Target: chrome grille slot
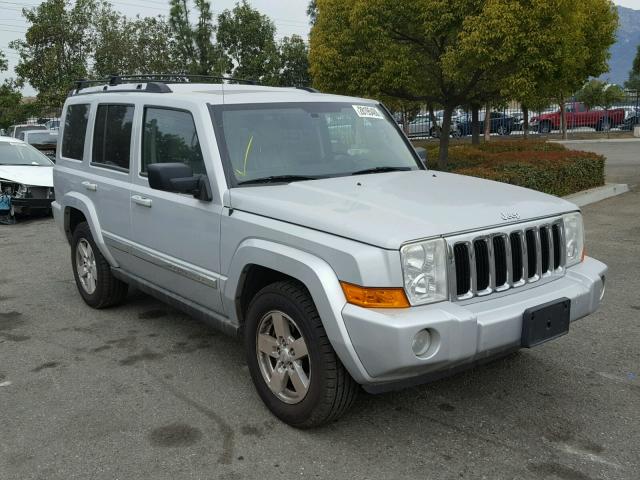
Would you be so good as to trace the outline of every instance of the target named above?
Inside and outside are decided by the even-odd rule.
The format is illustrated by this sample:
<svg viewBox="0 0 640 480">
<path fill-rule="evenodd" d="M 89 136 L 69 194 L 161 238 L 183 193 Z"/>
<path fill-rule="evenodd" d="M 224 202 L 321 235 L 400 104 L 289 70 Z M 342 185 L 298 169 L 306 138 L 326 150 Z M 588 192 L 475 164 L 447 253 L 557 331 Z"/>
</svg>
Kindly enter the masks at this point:
<svg viewBox="0 0 640 480">
<path fill-rule="evenodd" d="M 460 301 L 503 292 L 511 289 L 525 287 L 536 282 L 543 283 L 553 278 L 564 275 L 564 236 L 563 223 L 559 218 L 541 224 L 527 223 L 520 227 L 516 225 L 503 231 L 474 232 L 449 239 L 450 257 L 450 282 L 452 299 Z"/>
<path fill-rule="evenodd" d="M 474 248 L 476 268 L 476 286 L 478 294 L 485 293 L 490 287 L 490 267 L 489 250 L 488 245 L 485 239 L 474 240 Z"/>
<path fill-rule="evenodd" d="M 553 254 L 553 269 L 557 270 L 561 267 L 562 237 L 561 226 L 557 223 L 552 226 L 552 238 L 554 247 Z"/>
<path fill-rule="evenodd" d="M 537 273 L 537 260 L 538 256 L 537 239 L 537 230 L 533 229 L 526 230 L 526 241 L 527 263 L 527 271 L 528 273 L 527 278 L 531 281 L 536 279 Z"/>
<path fill-rule="evenodd" d="M 460 243 L 454 246 L 454 252 L 455 270 L 457 282 L 457 287 L 456 289 L 458 297 L 469 294 L 471 290 L 471 275 L 469 259 L 469 250 L 467 244 Z"/>
<path fill-rule="evenodd" d="M 512 263 L 512 283 L 515 285 L 524 281 L 524 265 L 523 260 L 524 256 L 522 234 L 519 232 L 513 232 L 509 236 L 510 240 Z"/>
<path fill-rule="evenodd" d="M 542 226 L 539 230 L 541 249 L 541 271 L 543 274 L 548 272 L 550 269 L 550 251 L 551 249 L 550 234 L 549 230 L 547 226 Z"/>
<path fill-rule="evenodd" d="M 505 237 L 501 235 L 493 236 L 493 248 L 495 267 L 495 288 L 498 289 L 508 284 L 507 250 L 506 245 L 507 243 Z"/>
</svg>

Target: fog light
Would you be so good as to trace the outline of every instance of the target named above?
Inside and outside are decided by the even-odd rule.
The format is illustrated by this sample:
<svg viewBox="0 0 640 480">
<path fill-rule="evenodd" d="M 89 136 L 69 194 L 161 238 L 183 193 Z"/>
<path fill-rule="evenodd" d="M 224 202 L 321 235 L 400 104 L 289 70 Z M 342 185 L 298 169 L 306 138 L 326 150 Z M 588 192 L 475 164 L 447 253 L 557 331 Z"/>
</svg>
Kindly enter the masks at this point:
<svg viewBox="0 0 640 480">
<path fill-rule="evenodd" d="M 602 301 L 604 297 L 605 293 L 605 276 L 601 276 L 601 280 L 602 286 L 600 296 L 600 301 Z"/>
<path fill-rule="evenodd" d="M 426 354 L 429 349 L 431 345 L 431 334 L 428 329 L 424 329 L 415 334 L 412 344 L 413 353 L 417 356 L 422 356 Z"/>
</svg>

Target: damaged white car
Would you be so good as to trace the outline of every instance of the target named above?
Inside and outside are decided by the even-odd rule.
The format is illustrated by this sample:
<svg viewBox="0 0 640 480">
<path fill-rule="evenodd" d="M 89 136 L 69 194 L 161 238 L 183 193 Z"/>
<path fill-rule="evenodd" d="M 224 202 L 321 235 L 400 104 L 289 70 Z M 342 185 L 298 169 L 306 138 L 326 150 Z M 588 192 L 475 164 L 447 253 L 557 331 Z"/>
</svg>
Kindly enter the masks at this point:
<svg viewBox="0 0 640 480">
<path fill-rule="evenodd" d="M 36 149 L 20 140 L 8 137 L 0 137 L 0 217 L 11 219 L 17 214 L 48 213 L 51 209 L 51 203 L 54 199 L 53 179 L 52 175 L 54 163 Z"/>
</svg>

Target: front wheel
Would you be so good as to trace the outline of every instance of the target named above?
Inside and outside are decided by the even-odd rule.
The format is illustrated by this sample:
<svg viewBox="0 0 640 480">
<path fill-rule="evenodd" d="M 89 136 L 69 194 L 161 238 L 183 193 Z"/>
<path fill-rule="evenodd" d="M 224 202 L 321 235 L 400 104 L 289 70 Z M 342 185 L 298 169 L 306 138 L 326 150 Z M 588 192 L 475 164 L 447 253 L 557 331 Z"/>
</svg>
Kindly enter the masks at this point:
<svg viewBox="0 0 640 480">
<path fill-rule="evenodd" d="M 261 398 L 270 411 L 287 424 L 297 428 L 312 428 L 328 423 L 340 417 L 351 406 L 357 394 L 358 386 L 348 373 L 333 350 L 311 297 L 303 286 L 293 281 L 282 281 L 264 287 L 253 299 L 248 309 L 244 335 L 247 360 L 252 379 Z"/>
<path fill-rule="evenodd" d="M 547 134 L 551 133 L 552 128 L 550 123 L 548 122 L 543 122 L 539 124 L 539 133 L 543 134 Z"/>
</svg>

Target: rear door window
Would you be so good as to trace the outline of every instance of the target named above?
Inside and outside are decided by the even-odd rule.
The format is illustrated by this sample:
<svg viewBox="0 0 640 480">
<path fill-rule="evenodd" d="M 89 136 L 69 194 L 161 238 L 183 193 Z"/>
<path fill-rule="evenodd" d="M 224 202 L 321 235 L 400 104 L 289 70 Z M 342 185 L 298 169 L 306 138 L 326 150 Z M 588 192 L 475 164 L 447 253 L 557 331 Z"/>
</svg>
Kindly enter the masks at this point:
<svg viewBox="0 0 640 480">
<path fill-rule="evenodd" d="M 67 107 L 67 111 L 65 116 L 61 155 L 66 158 L 83 161 L 86 131 L 88 122 L 89 108 L 89 104 L 75 104 Z"/>
<path fill-rule="evenodd" d="M 134 111 L 134 105 L 102 104 L 97 107 L 92 152 L 92 164 L 123 171 L 128 171 L 130 166 L 131 135 Z"/>
</svg>

